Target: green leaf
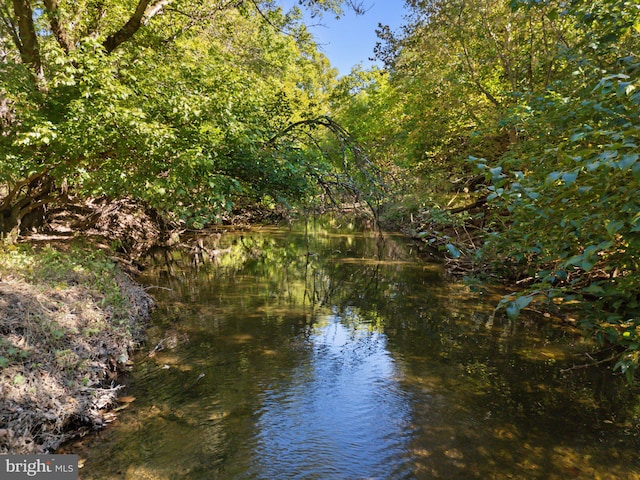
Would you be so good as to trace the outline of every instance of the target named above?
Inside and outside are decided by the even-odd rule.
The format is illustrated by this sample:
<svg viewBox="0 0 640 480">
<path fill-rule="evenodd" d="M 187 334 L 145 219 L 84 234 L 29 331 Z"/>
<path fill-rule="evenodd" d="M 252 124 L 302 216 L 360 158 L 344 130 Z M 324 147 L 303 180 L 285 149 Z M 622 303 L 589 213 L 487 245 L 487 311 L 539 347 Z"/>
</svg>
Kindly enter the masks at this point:
<svg viewBox="0 0 640 480">
<path fill-rule="evenodd" d="M 497 167 L 489 169 L 490 172 L 494 178 L 499 177 L 501 176 L 502 172 L 502 167 L 500 166 Z"/>
<path fill-rule="evenodd" d="M 603 161 L 608 162 L 614 158 L 618 157 L 618 152 L 615 150 L 606 150 L 597 156 Z"/>
<path fill-rule="evenodd" d="M 446 244 L 446 247 L 449 252 L 454 259 L 456 259 L 460 257 L 461 256 L 461 252 L 452 244 L 448 243 L 450 244 Z"/>
<path fill-rule="evenodd" d="M 549 173 L 545 181 L 545 185 L 550 185 L 556 181 L 560 178 L 562 174 L 559 172 L 555 171 L 550 173 Z"/>
<path fill-rule="evenodd" d="M 576 142 L 584 138 L 586 134 L 584 133 L 586 132 L 579 132 L 575 134 L 574 134 L 570 137 L 570 141 L 572 142 Z"/>
<path fill-rule="evenodd" d="M 579 172 L 578 170 L 577 170 L 573 172 L 569 172 L 562 174 L 562 179 L 565 184 L 565 185 L 569 186 L 575 183 L 577 177 Z"/>
<path fill-rule="evenodd" d="M 631 153 L 633 154 L 625 154 L 622 158 L 622 159 L 615 163 L 615 166 L 621 170 L 626 170 L 628 169 L 635 164 L 639 157 L 639 155 L 635 153 Z"/>
<path fill-rule="evenodd" d="M 507 303 L 505 310 L 507 315 L 509 319 L 513 321 L 517 319 L 520 313 L 520 309 L 516 302 L 512 301 L 511 301 Z"/>
<path fill-rule="evenodd" d="M 605 293 L 604 289 L 600 286 L 594 283 L 582 289 L 582 292 L 585 293 L 599 296 L 604 294 Z"/>
<path fill-rule="evenodd" d="M 581 254 L 573 256 L 566 261 L 564 265 L 567 266 L 576 266 L 582 269 L 586 272 L 590 271 L 594 267 L 597 262 L 597 256 L 596 258 L 586 253 Z"/>
<path fill-rule="evenodd" d="M 592 172 L 596 170 L 600 167 L 601 163 L 600 161 L 595 161 L 586 165 L 586 169 L 590 172 Z"/>
<path fill-rule="evenodd" d="M 520 311 L 521 310 L 525 308 L 532 302 L 533 298 L 532 296 L 528 295 L 526 296 L 521 296 L 517 298 L 515 302 Z"/>
<path fill-rule="evenodd" d="M 610 236 L 612 236 L 612 237 L 624 226 L 624 222 L 620 221 L 610 221 L 608 222 L 607 222 L 605 227 Z"/>
<path fill-rule="evenodd" d="M 629 358 L 623 358 L 617 362 L 614 367 L 614 371 L 619 369 L 625 376 L 626 380 L 630 383 L 632 383 L 635 369 L 637 368 L 637 364 L 633 360 Z"/>
</svg>

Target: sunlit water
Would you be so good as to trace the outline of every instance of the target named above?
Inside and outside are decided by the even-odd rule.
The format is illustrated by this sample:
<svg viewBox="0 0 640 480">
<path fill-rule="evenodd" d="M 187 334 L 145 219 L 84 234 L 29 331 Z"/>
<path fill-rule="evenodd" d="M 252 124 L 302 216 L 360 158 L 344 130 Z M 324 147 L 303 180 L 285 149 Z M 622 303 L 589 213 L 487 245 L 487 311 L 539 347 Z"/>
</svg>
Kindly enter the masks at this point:
<svg viewBox="0 0 640 480">
<path fill-rule="evenodd" d="M 101 432 L 65 449 L 83 457 L 82 479 L 392 479 L 470 478 L 493 479 L 640 478 L 638 419 L 640 405 L 637 394 L 606 368 L 571 368 L 586 363 L 585 353 L 595 350 L 575 332 L 541 316 L 511 322 L 493 313 L 496 297 L 476 293 L 443 277 L 440 267 L 419 261 L 410 240 L 399 236 L 379 237 L 349 229 L 322 228 L 311 223 L 309 231 L 265 229 L 243 234 L 231 233 L 202 239 L 203 248 L 156 254 L 142 279 L 160 303 L 144 346 L 126 383 L 125 402 L 117 420 Z M 148 354 L 160 343 L 155 355 Z"/>
</svg>

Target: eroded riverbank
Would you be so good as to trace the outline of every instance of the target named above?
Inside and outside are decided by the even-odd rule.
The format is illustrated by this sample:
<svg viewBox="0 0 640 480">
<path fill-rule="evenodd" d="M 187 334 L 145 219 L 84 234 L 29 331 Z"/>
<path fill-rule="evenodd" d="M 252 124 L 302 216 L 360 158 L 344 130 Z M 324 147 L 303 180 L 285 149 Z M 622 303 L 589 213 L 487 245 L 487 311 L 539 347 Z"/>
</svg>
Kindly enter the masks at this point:
<svg viewBox="0 0 640 480">
<path fill-rule="evenodd" d="M 129 354 L 141 339 L 142 328 L 153 306 L 152 298 L 103 254 L 89 247 L 73 247 L 67 253 L 48 247 L 36 251 L 22 245 L 18 247 L 3 247 L 0 251 L 0 388 L 0 453 L 25 454 L 51 452 L 68 439 L 106 423 L 105 411 L 114 404 L 119 388 L 117 376 L 129 364 Z"/>
</svg>

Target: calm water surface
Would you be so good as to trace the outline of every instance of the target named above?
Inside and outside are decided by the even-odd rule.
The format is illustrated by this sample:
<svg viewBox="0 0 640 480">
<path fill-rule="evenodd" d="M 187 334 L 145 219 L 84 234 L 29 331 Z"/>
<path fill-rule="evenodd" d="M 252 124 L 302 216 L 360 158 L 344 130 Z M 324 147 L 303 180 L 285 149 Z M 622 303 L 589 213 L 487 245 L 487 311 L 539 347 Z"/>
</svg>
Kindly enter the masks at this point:
<svg viewBox="0 0 640 480">
<path fill-rule="evenodd" d="M 410 240 L 400 236 L 385 237 L 311 224 L 298 230 L 265 229 L 203 238 L 198 248 L 157 253 L 142 279 L 160 303 L 151 325 L 149 342 L 136 358 L 119 418 L 101 433 L 67 448 L 84 459 L 81 479 L 489 479 L 640 478 L 639 396 L 605 368 L 567 369 L 585 362 L 585 354 L 594 350 L 575 333 L 541 317 L 512 322 L 492 314 L 496 298 L 447 281 L 438 266 L 418 260 Z"/>
</svg>

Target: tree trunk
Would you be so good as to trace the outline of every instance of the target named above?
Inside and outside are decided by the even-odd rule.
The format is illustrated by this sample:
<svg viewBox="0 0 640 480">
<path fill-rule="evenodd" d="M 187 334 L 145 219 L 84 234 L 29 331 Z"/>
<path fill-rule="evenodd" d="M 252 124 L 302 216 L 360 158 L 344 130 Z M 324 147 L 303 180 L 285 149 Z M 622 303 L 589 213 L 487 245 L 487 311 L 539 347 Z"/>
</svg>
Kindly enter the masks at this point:
<svg viewBox="0 0 640 480">
<path fill-rule="evenodd" d="M 17 19 L 19 34 L 19 42 L 18 46 L 23 63 L 31 66 L 39 84 L 44 80 L 44 73 L 41 60 L 38 41 L 33 20 L 33 9 L 29 0 L 13 0 L 14 11 Z"/>
<path fill-rule="evenodd" d="M 31 178 L 29 183 L 24 182 L 20 184 L 6 196 L 0 205 L 0 236 L 16 237 L 20 233 L 30 229 L 38 228 L 44 225 L 47 205 L 59 198 L 59 193 L 55 191 L 53 179 L 45 173 Z"/>
<path fill-rule="evenodd" d="M 139 0 L 135 11 L 124 25 L 116 32 L 108 36 L 104 42 L 103 45 L 108 53 L 112 52 L 120 45 L 128 40 L 145 24 L 154 16 L 160 13 L 164 7 L 174 0 L 157 0 L 153 2 L 150 0 Z M 151 6 L 147 12 L 149 5 Z"/>
<path fill-rule="evenodd" d="M 45 7 L 48 11 L 49 22 L 53 34 L 64 51 L 68 53 L 76 47 L 70 40 L 64 27 L 60 21 L 60 15 L 57 0 L 44 0 Z"/>
</svg>

